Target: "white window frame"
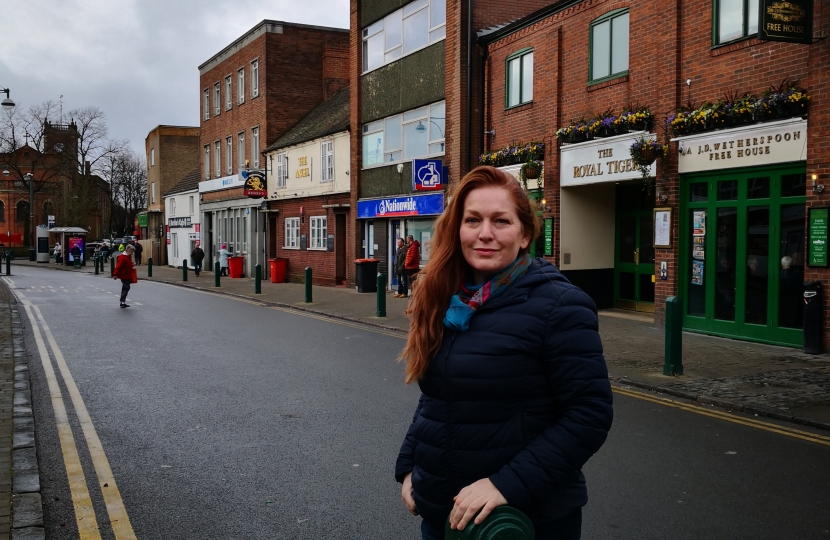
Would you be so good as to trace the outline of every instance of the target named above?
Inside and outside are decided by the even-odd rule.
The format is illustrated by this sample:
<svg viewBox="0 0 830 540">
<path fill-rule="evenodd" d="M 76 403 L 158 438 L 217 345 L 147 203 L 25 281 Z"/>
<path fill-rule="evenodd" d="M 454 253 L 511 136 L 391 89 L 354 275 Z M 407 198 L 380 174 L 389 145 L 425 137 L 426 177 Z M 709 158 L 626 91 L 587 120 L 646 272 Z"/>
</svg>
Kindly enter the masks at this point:
<svg viewBox="0 0 830 540">
<path fill-rule="evenodd" d="M 233 79 L 232 75 L 228 75 L 225 79 L 225 91 L 226 95 L 225 100 L 225 110 L 232 110 L 233 94 Z"/>
<path fill-rule="evenodd" d="M 227 174 L 233 174 L 233 136 L 226 137 L 226 166 Z"/>
<path fill-rule="evenodd" d="M 150 154 L 150 165 L 153 166 L 154 166 L 155 162 L 155 150 L 156 149 L 152 148 Z"/>
<path fill-rule="evenodd" d="M 321 142 L 321 182 L 330 182 L 334 180 L 334 149 L 333 140 L 329 140 Z"/>
<path fill-rule="evenodd" d="M 209 92 L 209 88 L 205 88 L 203 92 L 203 119 L 206 121 L 210 119 L 210 111 Z"/>
<path fill-rule="evenodd" d="M 300 228 L 300 217 L 294 218 L 286 218 L 284 226 L 284 249 L 299 249 L 299 240 L 300 236 L 299 232 Z"/>
<path fill-rule="evenodd" d="M 211 175 L 210 160 L 210 144 L 204 146 L 204 163 L 205 179 L 210 179 Z"/>
<path fill-rule="evenodd" d="M 245 101 L 245 70 L 244 66 L 237 70 L 237 86 L 238 104 L 242 105 Z"/>
<path fill-rule="evenodd" d="M 214 164 L 215 174 L 217 178 L 222 177 L 221 158 L 221 141 L 218 140 L 214 142 Z"/>
<path fill-rule="evenodd" d="M 171 241 L 173 248 L 173 255 L 174 259 L 178 259 L 179 255 L 178 237 L 178 233 L 174 232 L 172 233 L 171 234 Z"/>
<path fill-rule="evenodd" d="M 171 197 L 170 202 L 170 217 L 175 217 L 176 215 L 176 199 Z"/>
<path fill-rule="evenodd" d="M 416 0 L 411 2 L 380 20 L 362 29 L 362 73 L 367 73 L 446 39 L 446 0 Z M 427 10 L 426 44 L 413 49 L 404 53 L 406 20 L 420 14 L 423 9 Z M 382 61 L 377 65 L 369 65 L 369 45 L 378 41 L 382 42 Z M 387 44 L 385 34 L 387 29 L 391 29 L 392 25 L 399 25 L 400 44 Z"/>
<path fill-rule="evenodd" d="M 155 186 L 155 182 L 152 182 L 151 185 L 151 201 L 154 205 L 156 201 L 156 193 Z"/>
<path fill-rule="evenodd" d="M 195 202 L 194 197 L 195 196 L 191 195 L 189 197 L 189 213 L 192 217 L 194 214 Z"/>
<path fill-rule="evenodd" d="M 276 176 L 276 188 L 285 188 L 287 184 L 288 172 L 288 160 L 287 153 L 281 153 L 276 155 L 276 169 L 272 168 Z"/>
<path fill-rule="evenodd" d="M 221 86 L 219 81 L 214 84 L 214 116 L 220 115 L 221 109 Z"/>
<path fill-rule="evenodd" d="M 363 125 L 363 154 L 361 158 L 362 169 L 386 166 L 409 162 L 413 159 L 420 159 L 441 156 L 445 155 L 446 101 L 440 101 L 367 124 Z M 428 150 L 426 154 L 414 156 L 404 156 L 405 142 L 405 126 L 419 123 L 428 129 L 427 138 Z M 375 155 L 375 162 L 367 164 L 366 143 L 366 137 L 375 136 L 380 133 L 380 142 L 383 146 L 383 156 L 379 163 Z M 393 148 L 389 146 L 388 129 L 400 129 L 399 137 L 400 145 Z M 444 131 L 433 120 L 439 118 L 444 119 Z M 444 111 L 442 117 L 434 116 L 439 113 L 442 107 Z"/>
<path fill-rule="evenodd" d="M 258 59 L 254 59 L 251 63 L 250 85 L 251 97 L 252 98 L 258 97 L 259 93 L 259 78 Z"/>
<path fill-rule="evenodd" d="M 242 131 L 237 134 L 237 151 L 238 171 L 241 172 L 245 167 L 246 152 L 245 143 L 245 133 L 246 132 Z"/>
<path fill-rule="evenodd" d="M 251 128 L 251 161 L 253 169 L 260 169 L 260 152 L 259 148 L 260 144 L 259 135 L 259 126 L 254 126 L 256 127 Z"/>
<path fill-rule="evenodd" d="M 318 250 L 325 251 L 327 248 L 327 216 L 310 216 L 310 239 L 308 247 L 309 250 Z"/>
</svg>

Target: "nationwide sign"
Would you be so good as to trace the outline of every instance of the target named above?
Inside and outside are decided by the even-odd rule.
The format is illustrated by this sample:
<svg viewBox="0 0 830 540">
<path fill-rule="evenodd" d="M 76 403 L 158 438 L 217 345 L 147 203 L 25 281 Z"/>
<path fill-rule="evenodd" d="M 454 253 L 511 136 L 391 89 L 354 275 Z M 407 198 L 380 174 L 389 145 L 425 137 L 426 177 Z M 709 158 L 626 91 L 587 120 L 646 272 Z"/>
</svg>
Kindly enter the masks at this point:
<svg viewBox="0 0 830 540">
<path fill-rule="evenodd" d="M 267 189 L 265 173 L 263 171 L 255 170 L 242 170 L 241 175 L 244 180 L 243 195 L 254 199 L 262 198 L 267 196 Z"/>
<path fill-rule="evenodd" d="M 443 186 L 443 166 L 441 160 L 415 159 L 412 163 L 412 186 L 414 191 L 432 191 L 441 190 Z"/>
<path fill-rule="evenodd" d="M 191 217 L 174 217 L 172 218 L 168 218 L 168 226 L 171 228 L 179 228 L 190 227 L 192 222 L 191 221 Z"/>
<path fill-rule="evenodd" d="M 813 0 L 760 0 L 759 13 L 759 40 L 778 41 L 810 44 L 813 40 Z"/>
<path fill-rule="evenodd" d="M 358 219 L 409 216 L 438 215 L 444 211 L 444 194 L 441 192 L 427 195 L 416 195 L 405 197 L 388 198 L 358 201 Z"/>
</svg>

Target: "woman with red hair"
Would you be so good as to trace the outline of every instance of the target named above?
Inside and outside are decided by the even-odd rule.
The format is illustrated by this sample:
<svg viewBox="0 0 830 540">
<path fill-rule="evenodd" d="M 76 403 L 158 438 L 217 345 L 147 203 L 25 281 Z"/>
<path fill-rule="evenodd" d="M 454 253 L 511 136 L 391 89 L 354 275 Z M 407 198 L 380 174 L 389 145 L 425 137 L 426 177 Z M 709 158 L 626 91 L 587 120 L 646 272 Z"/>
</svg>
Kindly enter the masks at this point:
<svg viewBox="0 0 830 540">
<path fill-rule="evenodd" d="M 544 259 L 531 259 L 527 250 L 540 231 L 534 205 L 514 177 L 491 167 L 479 167 L 465 176 L 454 191 L 451 201 L 436 223 L 429 264 L 422 270 L 410 307 L 410 334 L 401 358 L 406 361 L 406 382 L 418 382 L 422 393 L 396 463 L 396 479 L 402 483 L 402 499 L 410 513 L 421 515 L 423 540 L 443 539 L 447 519 L 451 528 L 463 530 L 470 522 L 481 523 L 495 507 L 508 504 L 524 512 L 533 522 L 538 539 L 580 539 L 582 507 L 588 502 L 582 467 L 603 444 L 613 420 L 612 398 L 593 301 Z"/>
</svg>

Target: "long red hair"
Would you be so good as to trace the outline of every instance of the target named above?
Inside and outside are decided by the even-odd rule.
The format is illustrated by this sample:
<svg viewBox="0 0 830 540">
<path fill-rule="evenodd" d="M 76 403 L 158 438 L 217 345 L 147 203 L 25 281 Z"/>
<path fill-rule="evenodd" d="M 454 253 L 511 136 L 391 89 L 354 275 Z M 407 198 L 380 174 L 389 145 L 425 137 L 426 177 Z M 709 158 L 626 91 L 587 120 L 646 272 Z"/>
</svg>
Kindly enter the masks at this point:
<svg viewBox="0 0 830 540">
<path fill-rule="evenodd" d="M 406 383 L 417 381 L 427 369 L 430 361 L 440 347 L 444 330 L 443 320 L 451 298 L 457 291 L 468 271 L 469 267 L 461 252 L 460 231 L 466 198 L 475 189 L 490 187 L 503 188 L 510 193 L 525 236 L 530 238 L 530 246 L 539 234 L 539 222 L 535 213 L 535 204 L 513 176 L 489 166 L 480 166 L 468 173 L 450 194 L 449 203 L 441 216 L 437 219 L 431 244 L 429 262 L 418 276 L 417 283 L 413 288 L 412 300 L 409 308 L 410 326 L 407 343 L 399 359 L 406 361 Z M 519 255 L 526 253 L 526 248 L 520 250 Z"/>
</svg>

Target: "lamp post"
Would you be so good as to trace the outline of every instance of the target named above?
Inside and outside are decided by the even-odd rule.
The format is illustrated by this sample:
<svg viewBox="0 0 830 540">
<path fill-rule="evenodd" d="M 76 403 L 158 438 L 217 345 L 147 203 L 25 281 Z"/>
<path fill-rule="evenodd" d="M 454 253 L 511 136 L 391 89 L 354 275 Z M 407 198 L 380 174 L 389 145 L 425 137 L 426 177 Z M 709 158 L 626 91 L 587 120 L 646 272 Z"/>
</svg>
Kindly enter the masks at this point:
<svg viewBox="0 0 830 540">
<path fill-rule="evenodd" d="M 15 105 L 14 101 L 10 99 L 10 89 L 0 87 L 0 93 L 5 93 L 6 97 L 0 104 L 4 110 L 11 110 Z"/>
<path fill-rule="evenodd" d="M 35 248 L 36 242 L 35 238 L 36 232 L 34 225 L 34 188 L 33 190 L 34 182 L 34 176 L 30 173 L 26 173 L 24 176 L 28 184 L 29 192 L 30 236 L 29 261 L 36 261 L 36 250 Z"/>
</svg>

